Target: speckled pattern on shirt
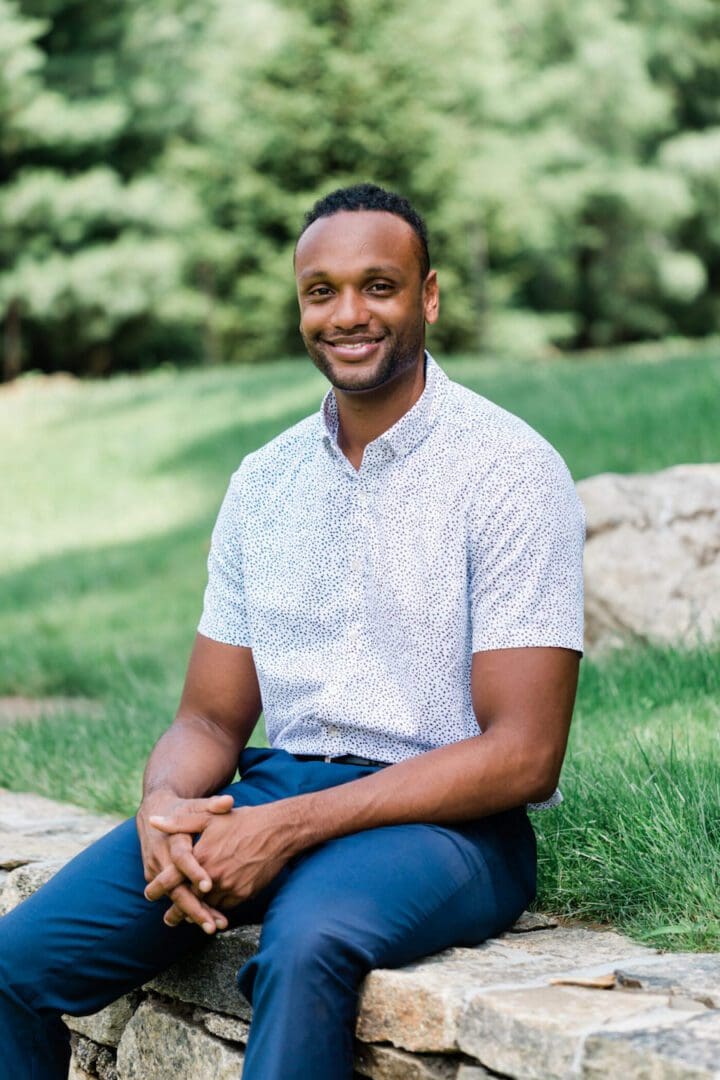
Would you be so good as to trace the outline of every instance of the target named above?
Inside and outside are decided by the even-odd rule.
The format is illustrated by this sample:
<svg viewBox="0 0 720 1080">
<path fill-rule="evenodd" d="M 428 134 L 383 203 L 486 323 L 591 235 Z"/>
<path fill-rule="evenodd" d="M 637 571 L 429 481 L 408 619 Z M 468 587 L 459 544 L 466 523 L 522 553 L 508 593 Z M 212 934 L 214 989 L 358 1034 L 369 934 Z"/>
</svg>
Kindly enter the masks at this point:
<svg viewBox="0 0 720 1080">
<path fill-rule="evenodd" d="M 232 478 L 213 533 L 201 633 L 220 642 L 253 648 L 270 744 L 293 753 L 340 755 L 346 753 L 392 762 L 479 734 L 470 696 L 470 666 L 473 651 L 530 646 L 583 647 L 582 561 L 584 514 L 566 466 L 555 450 L 522 420 L 449 379 L 428 354 L 422 398 L 394 426 L 367 446 L 360 470 L 356 472 L 337 446 L 337 414 L 334 393 L 329 391 L 320 410 L 245 458 Z"/>
</svg>

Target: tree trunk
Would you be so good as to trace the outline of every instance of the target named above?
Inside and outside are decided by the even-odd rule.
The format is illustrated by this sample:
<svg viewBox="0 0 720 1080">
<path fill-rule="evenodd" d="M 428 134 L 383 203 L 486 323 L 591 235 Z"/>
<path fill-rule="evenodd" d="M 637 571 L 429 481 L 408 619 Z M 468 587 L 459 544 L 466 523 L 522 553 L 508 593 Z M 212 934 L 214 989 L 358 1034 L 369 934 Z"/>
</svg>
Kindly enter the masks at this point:
<svg viewBox="0 0 720 1080">
<path fill-rule="evenodd" d="M 9 382 L 22 372 L 22 343 L 20 305 L 20 301 L 16 298 L 10 301 L 5 317 L 3 339 L 2 382 Z"/>
</svg>

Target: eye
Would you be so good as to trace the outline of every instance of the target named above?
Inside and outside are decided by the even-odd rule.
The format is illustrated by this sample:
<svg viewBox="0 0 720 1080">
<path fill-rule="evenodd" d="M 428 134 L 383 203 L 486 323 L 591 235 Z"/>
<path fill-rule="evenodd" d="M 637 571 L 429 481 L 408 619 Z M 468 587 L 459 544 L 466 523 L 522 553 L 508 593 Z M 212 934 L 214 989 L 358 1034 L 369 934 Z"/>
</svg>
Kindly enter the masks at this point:
<svg viewBox="0 0 720 1080">
<path fill-rule="evenodd" d="M 317 285 L 309 289 L 306 294 L 309 299 L 324 299 L 331 295 L 331 291 L 329 287 L 322 285 Z"/>
<path fill-rule="evenodd" d="M 378 281 L 370 284 L 369 289 L 372 292 L 379 295 L 386 294 L 392 291 L 393 287 L 390 283 L 382 281 Z"/>
</svg>

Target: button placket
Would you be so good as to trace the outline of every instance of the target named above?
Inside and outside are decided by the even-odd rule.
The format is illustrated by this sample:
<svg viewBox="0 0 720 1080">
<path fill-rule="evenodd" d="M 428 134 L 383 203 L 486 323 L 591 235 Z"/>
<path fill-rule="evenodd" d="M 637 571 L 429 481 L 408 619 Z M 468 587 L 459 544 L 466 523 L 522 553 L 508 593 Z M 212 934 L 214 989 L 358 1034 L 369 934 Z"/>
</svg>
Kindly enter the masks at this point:
<svg viewBox="0 0 720 1080">
<path fill-rule="evenodd" d="M 371 499 L 370 493 L 360 485 L 356 495 L 356 512 L 355 516 L 356 526 L 354 538 L 354 553 L 349 560 L 348 564 L 350 572 L 348 576 L 349 624 L 347 639 L 353 651 L 359 650 L 365 606 L 365 594 L 366 590 L 365 571 L 367 560 L 367 549 L 370 542 L 371 519 L 369 510 Z"/>
</svg>

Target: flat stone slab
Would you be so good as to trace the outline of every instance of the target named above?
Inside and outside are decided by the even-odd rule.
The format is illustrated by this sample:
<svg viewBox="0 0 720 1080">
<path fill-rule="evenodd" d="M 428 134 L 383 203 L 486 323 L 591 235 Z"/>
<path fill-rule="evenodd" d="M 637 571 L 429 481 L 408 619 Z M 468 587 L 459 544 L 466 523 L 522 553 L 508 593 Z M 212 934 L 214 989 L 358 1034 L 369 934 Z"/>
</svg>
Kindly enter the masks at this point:
<svg viewBox="0 0 720 1080">
<path fill-rule="evenodd" d="M 32 794 L 13 792 L 0 788 L 0 870 L 8 871 L 28 863 L 46 861 L 65 862 L 106 833 L 123 819 L 118 816 L 94 813 L 70 804 L 59 802 Z"/>
<path fill-rule="evenodd" d="M 670 1028 L 662 1027 L 626 1032 L 604 1032 L 589 1037 L 585 1046 L 582 1077 L 586 1080 L 598 1080 L 609 1077 L 620 1077 L 624 1080 L 718 1080 L 720 1076 L 720 1013 L 713 1011 L 690 1017 L 687 1022 Z"/>
<path fill-rule="evenodd" d="M 694 1000 L 716 1009 L 720 1008 L 720 953 L 672 953 L 623 964 L 617 971 L 618 982 L 623 988 L 663 992 L 673 996 Z"/>
<path fill-rule="evenodd" d="M 458 1039 L 459 1048 L 489 1069 L 511 1077 L 520 1077 L 524 1080 L 562 1080 L 578 1074 L 586 1041 L 591 1034 L 603 1031 L 683 1027 L 690 1015 L 707 1011 L 699 1004 L 691 1011 L 669 1008 L 667 996 L 647 993 L 638 994 L 564 986 L 545 986 L 478 994 L 468 1005 L 461 1021 Z M 624 1073 L 611 1071 L 607 1075 L 624 1077 Z"/>
<path fill-rule="evenodd" d="M 414 1052 L 445 1052 L 457 1050 L 459 1025 L 468 1003 L 478 991 L 497 991 L 523 986 L 547 986 L 554 979 L 587 979 L 610 974 L 621 962 L 655 956 L 654 951 L 634 943 L 614 932 L 585 930 L 581 928 L 559 928 L 551 930 L 538 930 L 524 934 L 508 933 L 475 948 L 456 948 L 396 970 L 374 970 L 365 980 L 361 994 L 357 1034 L 365 1042 L 385 1041 Z"/>
<path fill-rule="evenodd" d="M 574 967 L 588 967 L 623 959 L 657 957 L 657 950 L 631 941 L 622 935 L 611 930 L 593 930 L 581 927 L 571 926 L 550 930 L 542 929 L 529 934 L 520 935 L 506 931 L 498 940 L 504 947 L 521 951 L 528 959 L 535 956 L 550 957 Z"/>
</svg>

